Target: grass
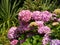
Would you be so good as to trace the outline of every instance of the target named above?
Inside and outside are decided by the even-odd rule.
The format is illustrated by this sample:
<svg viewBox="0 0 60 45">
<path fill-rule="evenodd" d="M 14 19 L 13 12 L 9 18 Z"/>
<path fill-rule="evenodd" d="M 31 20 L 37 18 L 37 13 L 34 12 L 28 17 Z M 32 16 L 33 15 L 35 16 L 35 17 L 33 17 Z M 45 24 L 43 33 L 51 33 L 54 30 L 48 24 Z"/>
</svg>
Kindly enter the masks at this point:
<svg viewBox="0 0 60 45">
<path fill-rule="evenodd" d="M 18 25 L 17 14 L 18 16 L 18 11 L 20 10 L 21 6 L 18 6 L 21 4 L 22 6 L 21 2 L 22 4 L 21 0 L 18 1 L 16 0 L 11 1 L 13 0 L 1 0 L 0 9 L 0 44 L 7 45 L 9 45 L 9 42 L 7 36 L 8 29 L 12 26 L 14 26 Z"/>
<path fill-rule="evenodd" d="M 5 30 L 4 31 L 0 31 L 0 45 L 10 45 L 9 41 L 7 37 L 7 32 L 9 31 Z"/>
<path fill-rule="evenodd" d="M 25 1 L 24 2 L 22 10 L 23 9 L 28 9 L 33 11 L 36 10 L 41 10 L 39 11 L 47 10 L 51 12 L 55 9 L 58 8 L 57 3 L 58 0 L 27 0 Z"/>
</svg>

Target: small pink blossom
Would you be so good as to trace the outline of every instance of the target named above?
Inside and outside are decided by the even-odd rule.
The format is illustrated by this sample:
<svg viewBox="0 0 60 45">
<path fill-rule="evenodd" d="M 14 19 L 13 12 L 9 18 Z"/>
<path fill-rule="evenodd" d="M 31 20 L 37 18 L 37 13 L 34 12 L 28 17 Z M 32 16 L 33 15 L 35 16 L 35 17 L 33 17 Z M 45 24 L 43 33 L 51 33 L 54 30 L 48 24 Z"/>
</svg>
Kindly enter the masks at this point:
<svg viewBox="0 0 60 45">
<path fill-rule="evenodd" d="M 36 24 L 39 26 L 37 27 L 41 27 L 44 26 L 44 22 L 42 21 L 36 21 Z"/>
<path fill-rule="evenodd" d="M 47 42 L 51 42 L 50 41 L 49 37 L 43 37 L 42 43 L 43 45 L 47 45 L 49 43 Z"/>
<path fill-rule="evenodd" d="M 58 22 L 60 22 L 60 18 L 59 17 Z"/>
<path fill-rule="evenodd" d="M 14 39 L 14 40 L 9 43 L 12 45 L 17 45 L 18 41 L 19 40 Z"/>
</svg>

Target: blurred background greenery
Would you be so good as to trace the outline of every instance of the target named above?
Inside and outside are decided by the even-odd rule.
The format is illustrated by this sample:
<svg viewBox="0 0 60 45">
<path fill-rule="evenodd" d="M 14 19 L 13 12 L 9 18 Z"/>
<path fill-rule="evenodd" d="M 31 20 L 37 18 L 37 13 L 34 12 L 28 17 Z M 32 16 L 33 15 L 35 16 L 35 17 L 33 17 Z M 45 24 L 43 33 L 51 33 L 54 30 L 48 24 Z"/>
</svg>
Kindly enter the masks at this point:
<svg viewBox="0 0 60 45">
<path fill-rule="evenodd" d="M 42 11 L 47 10 L 51 12 L 53 12 L 55 9 L 60 8 L 60 0 L 0 0 L 0 44 L 3 45 L 10 45 L 9 42 L 8 37 L 7 39 L 7 35 L 8 29 L 12 26 L 18 26 L 19 25 L 18 22 L 18 13 L 20 10 L 27 9 L 33 11 L 37 10 Z M 60 31 L 60 26 L 58 26 L 56 27 L 58 31 L 57 32 L 55 31 L 57 33 L 53 34 L 56 35 L 57 34 L 60 38 L 59 34 L 60 36 L 60 32 L 59 29 Z M 51 28 L 55 28 L 53 27 L 51 26 Z M 24 44 L 22 45 L 27 45 L 25 44 Z M 42 45 L 40 44 L 39 44 L 37 45 Z M 39 36 L 38 38 L 40 38 Z M 33 45 L 35 45 L 34 43 Z M 27 40 L 28 40 L 28 39 L 27 38 Z M 38 39 L 37 38 L 37 40 L 38 40 Z"/>
</svg>

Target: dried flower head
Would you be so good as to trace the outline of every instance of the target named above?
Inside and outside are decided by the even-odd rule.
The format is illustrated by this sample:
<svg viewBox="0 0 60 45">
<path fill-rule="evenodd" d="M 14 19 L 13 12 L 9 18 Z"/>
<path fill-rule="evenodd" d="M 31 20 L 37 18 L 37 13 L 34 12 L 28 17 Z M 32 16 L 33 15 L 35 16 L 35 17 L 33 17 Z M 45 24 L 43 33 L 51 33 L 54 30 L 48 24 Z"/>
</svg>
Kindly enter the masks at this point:
<svg viewBox="0 0 60 45">
<path fill-rule="evenodd" d="M 53 13 L 58 14 L 60 14 L 60 9 L 55 9 L 53 12 Z"/>
</svg>

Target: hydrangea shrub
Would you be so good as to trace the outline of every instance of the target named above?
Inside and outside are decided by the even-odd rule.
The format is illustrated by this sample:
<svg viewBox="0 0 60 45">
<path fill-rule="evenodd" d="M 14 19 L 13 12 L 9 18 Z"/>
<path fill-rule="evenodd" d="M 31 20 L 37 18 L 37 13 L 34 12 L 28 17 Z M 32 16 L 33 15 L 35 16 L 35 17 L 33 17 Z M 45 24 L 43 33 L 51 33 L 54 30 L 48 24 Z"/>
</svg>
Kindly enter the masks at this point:
<svg viewBox="0 0 60 45">
<path fill-rule="evenodd" d="M 8 38 L 9 38 L 10 42 L 11 45 L 18 45 L 18 42 L 19 44 L 26 45 L 29 43 L 29 45 L 32 45 L 32 44 L 29 43 L 30 42 L 33 43 L 33 45 L 35 45 L 36 42 L 35 41 L 39 40 L 38 42 L 40 41 L 40 44 L 37 43 L 36 45 L 38 44 L 38 45 L 48 45 L 49 44 L 49 45 L 59 45 L 60 44 L 60 40 L 57 39 L 52 39 L 52 36 L 51 35 L 53 33 L 53 30 L 52 30 L 53 29 L 52 26 L 55 26 L 60 23 L 59 19 L 60 20 L 60 18 L 57 18 L 56 14 L 54 14 L 48 11 L 33 11 L 32 13 L 30 10 L 23 10 L 18 13 L 19 26 L 18 27 L 12 27 L 9 29 L 9 31 L 8 31 Z M 36 36 L 36 39 L 35 39 L 35 37 L 34 37 L 35 35 L 40 35 L 42 37 L 41 39 L 43 40 L 39 40 L 39 38 L 37 38 L 38 36 Z M 53 24 L 51 24 L 52 26 L 49 26 L 50 23 L 53 22 Z M 29 38 L 31 38 L 31 40 Z M 27 44 L 24 44 L 27 43 Z M 56 21 L 56 20 L 58 20 Z M 38 39 L 36 40 L 36 39 Z M 56 20 L 55 20 L 56 19 Z M 55 42 L 56 42 L 56 43 Z"/>
</svg>

